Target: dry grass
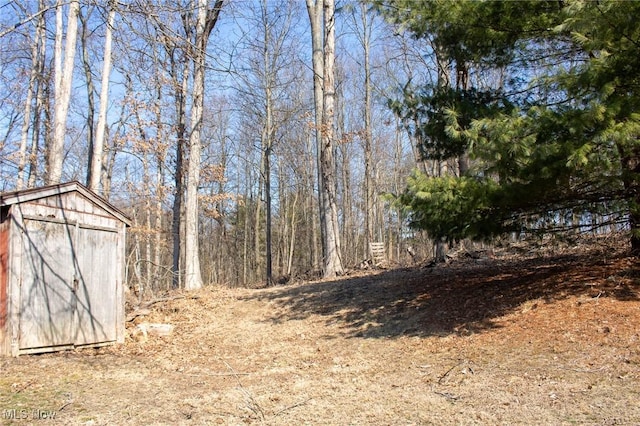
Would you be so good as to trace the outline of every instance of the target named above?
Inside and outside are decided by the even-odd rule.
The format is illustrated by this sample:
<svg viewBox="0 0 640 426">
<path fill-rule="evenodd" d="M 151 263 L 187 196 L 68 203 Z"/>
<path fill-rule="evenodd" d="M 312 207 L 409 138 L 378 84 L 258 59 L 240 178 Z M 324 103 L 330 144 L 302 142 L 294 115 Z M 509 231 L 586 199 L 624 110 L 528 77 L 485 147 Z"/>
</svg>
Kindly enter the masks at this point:
<svg viewBox="0 0 640 426">
<path fill-rule="evenodd" d="M 34 423 L 34 410 L 55 411 L 55 419 L 45 424 L 170 424 L 367 425 L 475 424 L 640 425 L 640 268 L 637 261 L 624 255 L 583 250 L 574 253 L 527 259 L 504 258 L 456 261 L 446 266 L 385 271 L 374 274 L 260 290 L 209 287 L 197 293 L 198 299 L 178 299 L 153 305 L 151 315 L 137 320 L 175 324 L 174 335 L 141 341 L 130 339 L 120 346 L 0 360 L 0 410 L 14 410 L 28 418 L 14 423 Z"/>
</svg>

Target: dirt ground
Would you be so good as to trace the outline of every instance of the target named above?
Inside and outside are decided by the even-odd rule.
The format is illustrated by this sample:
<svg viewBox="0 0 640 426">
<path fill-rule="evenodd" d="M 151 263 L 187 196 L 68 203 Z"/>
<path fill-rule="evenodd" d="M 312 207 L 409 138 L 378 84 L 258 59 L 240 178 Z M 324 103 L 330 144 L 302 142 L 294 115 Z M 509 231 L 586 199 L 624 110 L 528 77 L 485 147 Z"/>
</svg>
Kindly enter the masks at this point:
<svg viewBox="0 0 640 426">
<path fill-rule="evenodd" d="M 175 325 L 172 336 L 128 337 L 125 345 L 0 359 L 0 421 L 4 424 L 131 425 L 171 424 L 364 425 L 640 425 L 640 262 L 619 251 L 585 249 L 546 256 L 487 256 L 453 259 L 449 264 L 354 274 L 335 281 L 303 283 L 266 289 L 234 289 L 212 286 L 195 293 L 168 295 L 179 298 L 152 305 L 150 313 L 128 324 L 130 329 L 142 321 Z"/>
</svg>

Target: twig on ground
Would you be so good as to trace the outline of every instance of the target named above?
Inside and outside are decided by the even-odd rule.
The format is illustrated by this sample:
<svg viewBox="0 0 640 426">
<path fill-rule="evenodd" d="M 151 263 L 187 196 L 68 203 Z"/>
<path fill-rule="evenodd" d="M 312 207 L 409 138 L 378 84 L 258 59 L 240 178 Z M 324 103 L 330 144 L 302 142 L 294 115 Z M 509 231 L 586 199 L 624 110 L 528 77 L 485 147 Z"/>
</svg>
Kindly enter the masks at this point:
<svg viewBox="0 0 640 426">
<path fill-rule="evenodd" d="M 452 371 L 457 367 L 463 364 L 464 360 L 460 361 L 456 364 L 447 370 L 443 375 L 439 377 L 437 383 L 440 384 L 441 384 L 442 380 Z"/>
<path fill-rule="evenodd" d="M 59 412 L 61 411 L 68 406 L 72 404 L 73 401 L 67 401 L 69 402 L 65 402 L 57 411 Z"/>
<path fill-rule="evenodd" d="M 130 322 L 137 318 L 141 316 L 145 316 L 151 313 L 150 309 L 144 308 L 139 308 L 127 315 L 126 322 Z"/>
<path fill-rule="evenodd" d="M 138 308 L 140 308 L 145 309 L 143 308 L 148 308 L 155 304 L 163 302 L 171 301 L 181 299 L 200 299 L 200 296 L 196 295 L 192 295 L 188 296 L 184 295 L 176 295 L 178 296 L 174 296 L 159 298 L 155 299 L 145 303 Z"/>
<path fill-rule="evenodd" d="M 31 386 L 36 382 L 32 380 L 28 380 L 24 385 L 20 386 L 16 383 L 12 384 L 12 389 L 15 394 L 17 394 L 23 391 Z"/>
<path fill-rule="evenodd" d="M 434 393 L 438 395 L 442 396 L 446 398 L 454 401 L 459 399 L 460 397 L 460 396 L 446 392 L 441 392 L 433 390 Z"/>
<path fill-rule="evenodd" d="M 239 373 L 235 372 L 231 373 L 225 373 L 217 372 L 213 373 L 205 372 L 199 372 L 197 373 L 185 374 L 185 376 L 192 377 L 197 377 L 205 375 L 211 377 L 226 377 L 233 376 L 231 377 L 243 376 L 247 376 L 251 374 L 252 373 Z"/>
<path fill-rule="evenodd" d="M 558 369 L 580 373 L 596 373 L 601 372 L 609 367 L 605 366 L 601 366 L 603 367 L 592 369 L 577 369 L 571 368 L 561 367 Z"/>
<path fill-rule="evenodd" d="M 231 375 L 235 378 L 240 390 L 245 396 L 247 399 L 247 405 L 250 410 L 255 414 L 259 416 L 260 420 L 265 420 L 266 418 L 264 411 L 260 405 L 255 399 L 250 392 L 247 391 L 242 384 L 239 378 L 239 374 L 225 361 L 223 361 L 232 374 Z"/>
<path fill-rule="evenodd" d="M 71 405 L 74 401 L 73 394 L 70 392 L 65 392 L 64 395 L 66 398 L 66 400 L 64 404 L 57 410 L 59 412 L 66 408 L 67 406 Z"/>
<path fill-rule="evenodd" d="M 290 410 L 304 405 L 313 398 L 308 398 L 308 399 L 284 408 L 274 414 L 274 417 L 276 417 L 285 412 Z"/>
</svg>

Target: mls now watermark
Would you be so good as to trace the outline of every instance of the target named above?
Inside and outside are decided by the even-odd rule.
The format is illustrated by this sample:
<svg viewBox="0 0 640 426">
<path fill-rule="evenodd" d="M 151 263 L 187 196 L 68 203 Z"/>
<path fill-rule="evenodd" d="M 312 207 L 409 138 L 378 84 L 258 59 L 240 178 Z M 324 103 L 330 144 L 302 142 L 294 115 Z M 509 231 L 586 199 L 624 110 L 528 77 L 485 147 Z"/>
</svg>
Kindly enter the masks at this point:
<svg viewBox="0 0 640 426">
<path fill-rule="evenodd" d="M 51 420 L 55 419 L 56 415 L 56 411 L 50 410 L 46 410 L 37 408 L 31 409 L 21 408 L 17 409 L 15 408 L 13 409 L 4 409 L 2 412 L 2 418 L 6 420 Z"/>
</svg>

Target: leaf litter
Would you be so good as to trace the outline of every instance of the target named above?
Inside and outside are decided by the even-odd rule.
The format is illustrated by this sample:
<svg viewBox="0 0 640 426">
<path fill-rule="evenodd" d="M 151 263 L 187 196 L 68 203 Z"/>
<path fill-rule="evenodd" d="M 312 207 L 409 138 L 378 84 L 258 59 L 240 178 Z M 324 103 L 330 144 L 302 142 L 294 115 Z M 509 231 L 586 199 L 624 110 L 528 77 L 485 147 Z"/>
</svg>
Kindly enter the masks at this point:
<svg viewBox="0 0 640 426">
<path fill-rule="evenodd" d="M 3 424 L 33 424 L 37 410 L 56 413 L 51 422 L 66 425 L 211 424 L 324 425 L 569 424 L 640 424 L 640 263 L 621 250 L 595 243 L 548 253 L 496 252 L 486 256 L 459 256 L 442 265 L 359 272 L 331 281 L 313 281 L 263 289 L 235 289 L 212 285 L 194 293 L 171 293 L 127 324 L 130 334 L 124 345 L 0 359 L 0 407 Z M 134 327 L 144 321 L 174 325 L 173 333 L 167 336 L 133 336 Z M 9 419 L 11 413 L 23 414 L 23 419 Z"/>
</svg>

